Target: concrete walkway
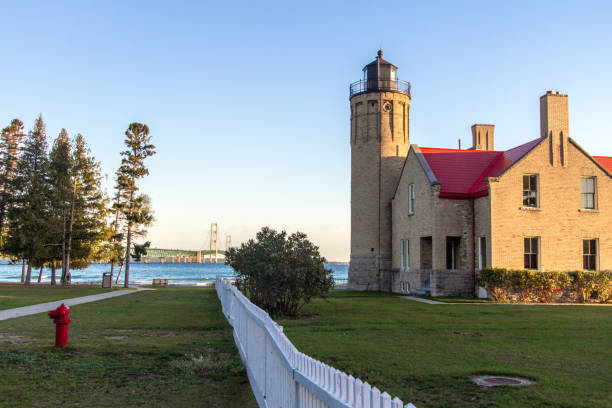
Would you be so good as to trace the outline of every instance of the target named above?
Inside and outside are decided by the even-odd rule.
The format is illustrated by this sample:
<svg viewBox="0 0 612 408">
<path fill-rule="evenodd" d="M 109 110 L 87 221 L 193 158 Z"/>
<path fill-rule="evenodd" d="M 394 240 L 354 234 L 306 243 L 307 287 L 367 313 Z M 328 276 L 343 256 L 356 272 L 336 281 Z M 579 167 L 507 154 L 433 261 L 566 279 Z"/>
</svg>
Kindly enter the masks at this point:
<svg viewBox="0 0 612 408">
<path fill-rule="evenodd" d="M 413 296 L 402 296 L 402 298 L 419 302 L 429 304 L 450 304 L 448 303 L 442 302 L 429 299 L 422 298 Z"/>
<path fill-rule="evenodd" d="M 24 316 L 46 312 L 53 310 L 60 306 L 63 302 L 67 306 L 72 306 L 107 299 L 153 289 L 145 288 L 137 288 L 133 290 L 131 289 L 113 291 L 105 293 L 55 301 L 10 309 L 0 311 L 0 321 Z"/>
<path fill-rule="evenodd" d="M 486 302 L 444 302 L 412 296 L 401 296 L 401 298 L 415 301 L 417 302 L 435 305 L 498 305 L 521 306 L 605 306 L 612 307 L 612 304 L 592 303 L 508 303 Z"/>
</svg>

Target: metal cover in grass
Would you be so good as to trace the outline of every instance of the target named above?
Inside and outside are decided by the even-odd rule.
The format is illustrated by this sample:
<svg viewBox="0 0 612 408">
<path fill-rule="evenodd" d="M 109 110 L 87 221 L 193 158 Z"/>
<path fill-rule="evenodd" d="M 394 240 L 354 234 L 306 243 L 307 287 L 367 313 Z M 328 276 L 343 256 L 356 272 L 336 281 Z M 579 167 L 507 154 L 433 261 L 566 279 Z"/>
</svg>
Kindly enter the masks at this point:
<svg viewBox="0 0 612 408">
<path fill-rule="evenodd" d="M 522 386 L 531 385 L 535 383 L 534 381 L 525 378 L 504 376 L 482 375 L 478 376 L 472 376 L 471 378 L 473 382 L 480 386 L 485 387 L 490 387 L 506 385 L 513 386 Z"/>
</svg>

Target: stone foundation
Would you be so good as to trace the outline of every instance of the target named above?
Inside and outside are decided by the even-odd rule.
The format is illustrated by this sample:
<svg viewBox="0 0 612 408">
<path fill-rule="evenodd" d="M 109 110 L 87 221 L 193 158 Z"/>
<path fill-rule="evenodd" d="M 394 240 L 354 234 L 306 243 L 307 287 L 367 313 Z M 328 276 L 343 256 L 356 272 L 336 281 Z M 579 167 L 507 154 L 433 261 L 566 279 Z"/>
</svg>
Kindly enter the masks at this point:
<svg viewBox="0 0 612 408">
<path fill-rule="evenodd" d="M 390 291 L 392 278 L 391 267 L 391 254 L 385 254 L 379 255 L 375 254 L 369 254 L 365 255 L 351 255 L 349 268 L 347 290 L 370 291 Z"/>
<path fill-rule="evenodd" d="M 429 290 L 430 296 L 453 296 L 470 297 L 474 296 L 474 291 L 473 270 L 452 270 L 412 269 L 408 271 L 398 271 L 392 273 L 393 285 L 393 292 L 413 295 L 422 290 Z"/>
</svg>

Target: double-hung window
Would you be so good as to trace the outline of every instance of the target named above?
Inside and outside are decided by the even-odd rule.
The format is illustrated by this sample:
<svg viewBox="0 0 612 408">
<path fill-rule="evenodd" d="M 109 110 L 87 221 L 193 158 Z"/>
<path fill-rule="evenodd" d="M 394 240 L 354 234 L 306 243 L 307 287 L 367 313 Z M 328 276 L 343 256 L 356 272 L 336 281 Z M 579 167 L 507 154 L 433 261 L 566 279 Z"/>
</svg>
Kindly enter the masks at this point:
<svg viewBox="0 0 612 408">
<path fill-rule="evenodd" d="M 587 209 L 596 209 L 596 177 L 583 177 L 581 180 L 581 202 L 582 208 Z"/>
<path fill-rule="evenodd" d="M 597 255 L 598 245 L 597 239 L 587 239 L 583 241 L 583 269 L 586 270 L 593 270 L 591 271 L 597 270 Z"/>
<path fill-rule="evenodd" d="M 524 240 L 524 268 L 526 269 L 539 270 L 539 237 L 525 237 Z"/>
<path fill-rule="evenodd" d="M 400 240 L 400 250 L 401 266 L 401 270 L 409 270 L 410 268 L 410 257 L 409 240 Z"/>
<path fill-rule="evenodd" d="M 405 259 L 405 270 L 409 270 L 410 268 L 410 249 L 409 240 L 405 240 L 404 243 L 404 247 L 405 253 L 404 251 Z"/>
<path fill-rule="evenodd" d="M 408 213 L 409 215 L 414 214 L 414 184 L 409 184 L 408 189 Z"/>
<path fill-rule="evenodd" d="M 536 208 L 539 207 L 538 196 L 538 189 L 539 185 L 538 180 L 538 174 L 529 174 L 527 175 L 523 175 L 523 207 L 532 207 Z"/>
<path fill-rule="evenodd" d="M 478 269 L 482 269 L 486 268 L 487 263 L 486 258 L 486 238 L 485 236 L 481 236 L 478 240 Z"/>
</svg>

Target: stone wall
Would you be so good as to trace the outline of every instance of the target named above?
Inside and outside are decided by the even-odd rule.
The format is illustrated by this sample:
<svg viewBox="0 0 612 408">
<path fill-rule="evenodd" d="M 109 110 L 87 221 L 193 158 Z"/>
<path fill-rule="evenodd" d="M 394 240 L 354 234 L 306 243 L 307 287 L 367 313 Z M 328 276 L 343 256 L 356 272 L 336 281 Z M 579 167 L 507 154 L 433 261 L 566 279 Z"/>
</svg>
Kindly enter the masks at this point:
<svg viewBox="0 0 612 408">
<path fill-rule="evenodd" d="M 374 254 L 368 255 L 351 255 L 348 277 L 347 289 L 352 290 L 357 290 L 390 291 L 391 285 L 391 254 L 384 254 L 382 255 Z"/>
<path fill-rule="evenodd" d="M 415 294 L 422 288 L 429 287 L 430 296 L 458 296 L 469 297 L 473 296 L 474 290 L 474 279 L 472 270 L 450 270 L 444 269 L 440 270 L 413 269 L 409 270 L 399 271 L 393 273 L 393 292 L 398 293 L 411 294 Z"/>
</svg>

